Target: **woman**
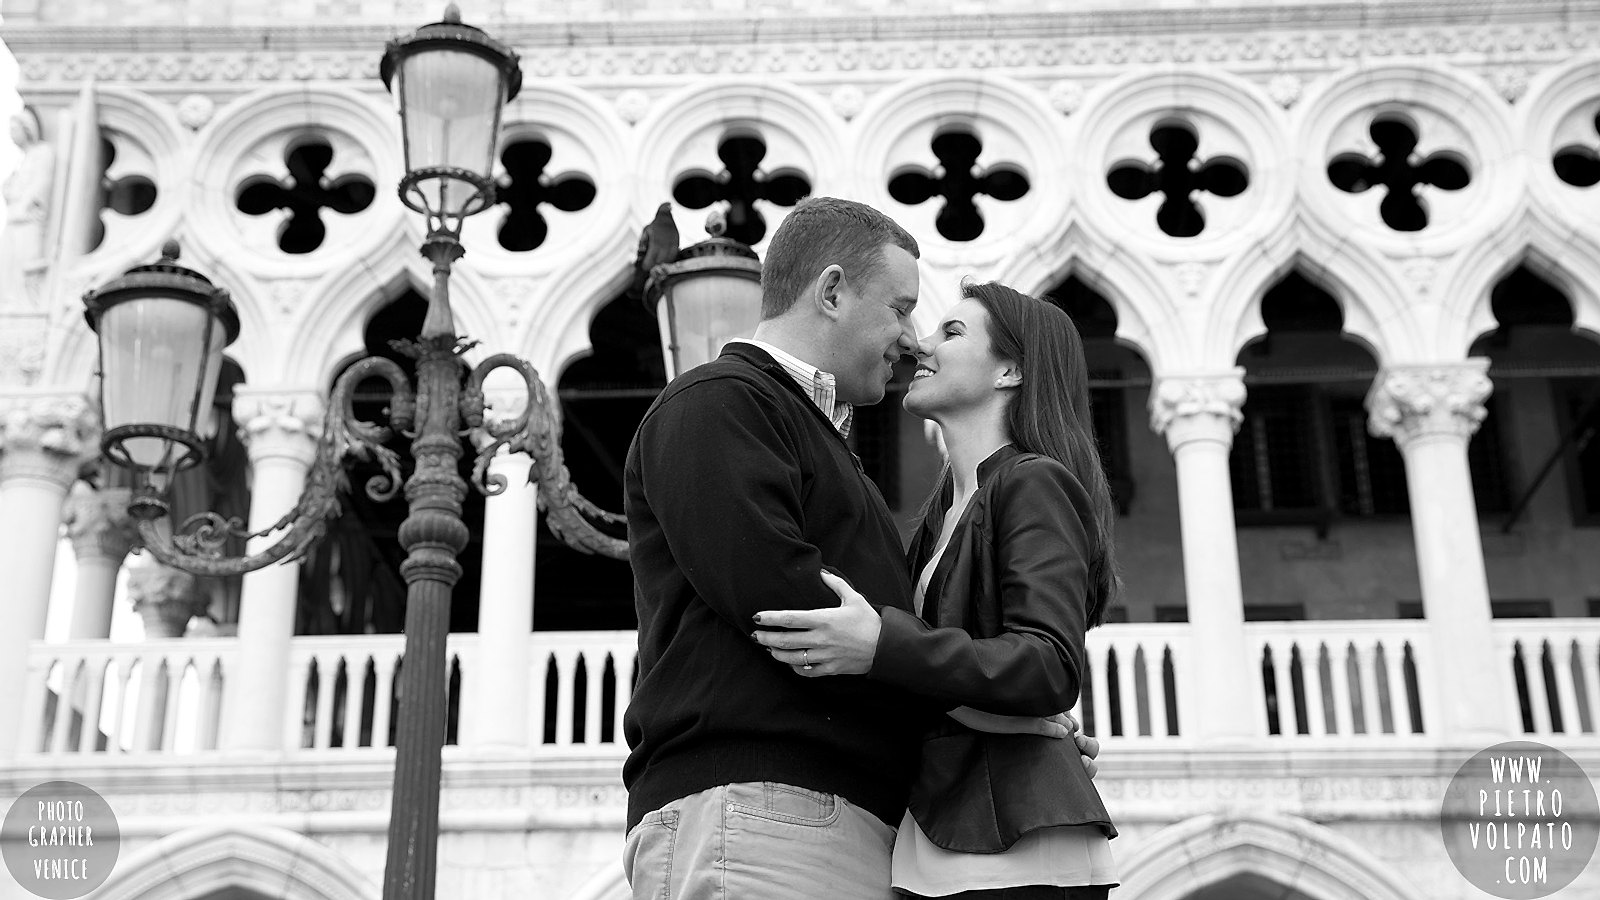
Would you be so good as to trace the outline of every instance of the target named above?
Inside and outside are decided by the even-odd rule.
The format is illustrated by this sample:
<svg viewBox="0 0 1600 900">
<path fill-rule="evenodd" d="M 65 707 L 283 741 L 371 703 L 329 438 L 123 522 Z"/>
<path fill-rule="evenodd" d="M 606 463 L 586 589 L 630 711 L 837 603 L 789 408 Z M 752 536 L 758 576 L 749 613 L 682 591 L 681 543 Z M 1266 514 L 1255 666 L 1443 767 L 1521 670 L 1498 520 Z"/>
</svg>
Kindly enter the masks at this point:
<svg viewBox="0 0 1600 900">
<path fill-rule="evenodd" d="M 1092 432 L 1085 360 L 1077 329 L 1060 308 L 993 283 L 964 286 L 964 298 L 918 348 L 919 366 L 905 398 L 905 409 L 940 424 L 949 462 L 907 556 L 917 585 L 917 617 L 889 607 L 879 613 L 839 577 L 822 575 L 843 600 L 840 609 L 803 613 L 761 613 L 759 623 L 801 629 L 756 634 L 777 659 L 807 676 L 864 673 L 958 706 L 925 738 L 921 771 L 896 841 L 893 864 L 896 891 L 907 897 L 1101 900 L 1117 882 L 1107 840 L 1116 834 L 1072 742 L 1006 732 L 1028 730 L 1014 720 L 973 710 L 1035 718 L 1076 705 L 1084 662 L 1084 631 L 1099 624 L 1120 590 L 1112 543 L 1115 514 Z"/>
</svg>

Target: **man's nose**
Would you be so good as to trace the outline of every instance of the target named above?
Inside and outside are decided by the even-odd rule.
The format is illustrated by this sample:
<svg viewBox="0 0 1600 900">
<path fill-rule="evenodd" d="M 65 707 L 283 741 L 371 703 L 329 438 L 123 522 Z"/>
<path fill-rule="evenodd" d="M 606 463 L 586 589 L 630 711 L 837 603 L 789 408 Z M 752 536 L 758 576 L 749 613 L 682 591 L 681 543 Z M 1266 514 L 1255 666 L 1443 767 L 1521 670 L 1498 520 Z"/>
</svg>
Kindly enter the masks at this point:
<svg viewBox="0 0 1600 900">
<path fill-rule="evenodd" d="M 915 355 L 920 352 L 920 346 L 911 324 L 907 321 L 901 328 L 898 344 L 904 354 Z"/>
</svg>

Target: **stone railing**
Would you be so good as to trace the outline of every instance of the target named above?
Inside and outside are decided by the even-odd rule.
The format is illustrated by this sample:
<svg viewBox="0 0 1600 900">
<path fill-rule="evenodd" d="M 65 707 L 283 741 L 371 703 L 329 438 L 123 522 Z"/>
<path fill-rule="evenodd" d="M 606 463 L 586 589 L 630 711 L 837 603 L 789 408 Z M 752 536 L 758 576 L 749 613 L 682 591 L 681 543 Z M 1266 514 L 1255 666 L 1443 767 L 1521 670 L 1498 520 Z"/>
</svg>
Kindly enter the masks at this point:
<svg viewBox="0 0 1600 900">
<path fill-rule="evenodd" d="M 1252 701 L 1257 733 L 1287 740 L 1413 740 L 1427 733 L 1429 710 L 1435 708 L 1432 679 L 1428 677 L 1430 658 L 1429 631 L 1424 620 L 1327 621 L 1246 623 L 1245 630 L 1254 665 L 1250 680 L 1261 691 Z"/>
<path fill-rule="evenodd" d="M 1568 737 L 1579 735 L 1595 736 L 1600 730 L 1600 619 L 1507 619 L 1494 622 L 1497 656 L 1493 664 L 1513 678 L 1516 690 L 1508 692 L 1516 706 L 1507 712 L 1514 724 L 1513 731 L 1543 737 L 1558 734 Z"/>
<path fill-rule="evenodd" d="M 208 754 L 218 749 L 226 684 L 238 650 L 235 637 L 116 643 L 97 641 L 32 644 L 18 753 L 33 756 Z M 1429 633 L 1423 620 L 1261 622 L 1245 624 L 1253 696 L 1246 698 L 1262 747 L 1307 742 L 1415 743 L 1441 740 L 1431 718 L 1439 706 Z M 1189 695 L 1195 666 L 1231 664 L 1199 657 L 1186 624 L 1122 624 L 1096 629 L 1087 636 L 1088 669 L 1076 714 L 1087 731 L 1113 747 L 1185 747 L 1197 721 L 1221 701 Z M 298 637 L 291 644 L 283 751 L 290 759 L 386 756 L 392 743 L 403 635 Z M 528 750 L 533 758 L 619 758 L 626 753 L 621 724 L 635 677 L 635 634 L 628 631 L 540 632 L 529 635 Z M 1500 658 L 1490 662 L 1515 681 L 1515 708 L 1507 710 L 1507 733 L 1586 738 L 1600 732 L 1600 620 L 1504 620 L 1494 623 Z M 461 699 L 497 689 L 479 666 L 479 635 L 450 636 L 447 741 L 470 753 L 477 705 Z"/>
</svg>

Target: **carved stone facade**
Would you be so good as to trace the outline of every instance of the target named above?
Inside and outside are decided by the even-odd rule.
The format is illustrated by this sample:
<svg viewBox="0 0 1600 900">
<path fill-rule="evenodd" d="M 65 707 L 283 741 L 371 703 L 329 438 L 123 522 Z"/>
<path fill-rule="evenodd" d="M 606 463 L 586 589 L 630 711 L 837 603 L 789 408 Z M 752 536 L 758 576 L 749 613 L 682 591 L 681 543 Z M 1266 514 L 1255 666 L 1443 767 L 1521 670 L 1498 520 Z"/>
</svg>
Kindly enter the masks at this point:
<svg viewBox="0 0 1600 900">
<path fill-rule="evenodd" d="M 1478 359 L 1451 365 L 1392 367 L 1380 376 L 1369 393 L 1370 426 L 1373 434 L 1393 438 L 1402 445 L 1428 437 L 1453 437 L 1463 441 L 1473 434 L 1487 415 L 1485 403 L 1492 391 L 1486 360 Z"/>
<path fill-rule="evenodd" d="M 1233 682 L 1175 678 L 1177 692 L 1226 685 L 1183 713 L 1180 732 L 1112 736 L 1099 785 L 1118 822 L 1124 900 L 1175 900 L 1244 872 L 1312 900 L 1455 900 L 1469 895 L 1438 845 L 1437 799 L 1461 750 L 1455 734 L 1267 733 L 1267 715 L 1238 696 L 1261 692 L 1263 632 L 1245 624 L 1240 558 L 1282 557 L 1326 582 L 1356 581 L 1360 540 L 1253 535 L 1234 527 L 1227 459 L 1248 400 L 1240 352 L 1265 333 L 1261 298 L 1291 270 L 1309 272 L 1338 299 L 1343 335 L 1362 344 L 1380 371 L 1367 400 L 1371 431 L 1407 445 L 1442 436 L 1465 442 L 1484 419 L 1490 382 L 1469 348 L 1497 325 L 1489 293 L 1508 271 L 1526 264 L 1567 294 L 1577 331 L 1600 335 L 1600 190 L 1554 162 L 1600 156 L 1600 0 L 1084 4 L 1062 0 L 747 0 L 481 0 L 462 12 L 521 53 L 525 86 L 506 112 L 500 162 L 508 201 L 468 221 L 451 290 L 458 330 L 481 341 L 468 363 L 508 350 L 530 359 L 552 391 L 563 368 L 590 351 L 590 323 L 627 281 L 639 226 L 683 184 L 747 179 L 767 236 L 784 217 L 778 182 L 871 202 L 907 225 L 923 245 L 918 331 L 929 332 L 971 276 L 1039 293 L 1077 276 L 1114 306 L 1117 339 L 1146 363 L 1154 449 L 1140 503 L 1164 477 L 1160 551 L 1174 551 L 1179 519 L 1192 560 L 1134 545 L 1126 556 L 1190 593 L 1187 625 L 1139 622 L 1211 667 L 1221 655 L 1243 660 Z M 247 375 L 232 410 L 258 476 L 257 510 L 290 508 L 323 429 L 325 385 L 363 347 L 363 328 L 377 309 L 432 277 L 416 250 L 422 226 L 394 197 L 402 165 L 399 123 L 376 72 L 384 41 L 437 15 L 437 0 L 282 0 L 269 8 L 207 0 L 0 0 L 26 103 L 38 108 L 59 198 L 107 195 L 92 213 L 57 208 L 32 282 L 38 304 L 0 307 L 0 481 L 21 474 L 68 486 L 96 443 L 94 415 L 80 393 L 97 364 L 80 297 L 179 237 L 188 261 L 232 292 L 243 334 L 228 352 Z M 0 799 L 54 776 L 96 780 L 129 826 L 124 865 L 102 893 L 117 900 L 186 899 L 174 879 L 308 900 L 375 899 L 383 862 L 391 767 L 384 741 L 396 651 L 374 665 L 373 744 L 333 744 L 334 670 L 355 683 L 365 671 L 364 634 L 336 647 L 292 635 L 294 572 L 277 569 L 283 602 L 269 671 L 290 696 L 263 746 L 199 752 L 178 778 L 169 757 L 47 756 L 0 768 Z M 463 702 L 463 746 L 446 749 L 438 896 L 620 899 L 624 807 L 617 743 L 573 743 L 569 719 L 538 748 L 471 746 L 470 700 Z M 1462 645 L 1405 622 L 1379 623 L 1404 635 L 1385 647 L 1386 684 L 1406 684 L 1401 657 L 1421 671 Z M 579 646 L 532 649 L 527 732 L 543 735 L 546 663 L 572 686 Z M 964 137 L 973 173 L 1014 179 L 958 199 L 938 194 L 952 133 Z M 1452 174 L 1405 187 L 1406 210 L 1385 207 L 1387 155 Z M 1154 668 L 1119 683 L 1125 710 L 1163 676 L 1162 655 L 1135 641 L 1115 651 Z M 235 646 L 191 638 L 166 661 L 219 660 L 236 686 Z M 1482 613 L 1475 636 L 1506 656 L 1539 645 Z M 588 658 L 587 684 L 628 683 L 626 650 Z M 511 215 L 536 215 L 546 228 L 533 247 L 509 247 L 498 234 Z M 463 691 L 495 682 L 463 633 Z M 952 198 L 971 203 L 977 220 L 952 236 L 939 215 Z M 676 204 L 685 243 L 697 240 L 705 209 Z M 1600 765 L 1593 734 L 1559 736 L 1587 764 Z M 84 121 L 97 128 L 111 154 L 76 152 Z M 590 184 L 588 202 L 553 203 L 554 184 Z M 1438 726 L 1436 685 L 1418 674 L 1430 730 Z M 1274 715 L 1292 717 L 1298 697 L 1282 675 Z M 1567 528 L 1559 552 L 1593 558 L 1593 546 Z M 1323 639 L 1293 629 L 1276 647 L 1298 653 Z M 1375 525 L 1386 548 L 1408 544 L 1406 525 Z M 890 187 L 908 173 L 923 177 L 921 203 Z M 587 701 L 601 718 L 600 691 L 556 701 L 562 714 Z M 168 603 L 154 619 L 172 632 L 188 607 Z M 759 143 L 758 162 L 734 167 L 739 140 Z M 492 398 L 494 419 L 515 413 L 519 395 Z M 74 537 L 93 541 L 92 516 L 73 514 Z M 1429 616 L 1465 594 L 1435 589 Z M 1372 642 L 1350 664 L 1375 673 Z M 306 687 L 314 656 L 324 691 Z"/>
<path fill-rule="evenodd" d="M 98 454 L 99 414 L 81 394 L 21 394 L 0 400 L 0 483 L 16 478 L 35 479 L 58 485 L 63 492 L 78 476 L 79 468 Z"/>
</svg>

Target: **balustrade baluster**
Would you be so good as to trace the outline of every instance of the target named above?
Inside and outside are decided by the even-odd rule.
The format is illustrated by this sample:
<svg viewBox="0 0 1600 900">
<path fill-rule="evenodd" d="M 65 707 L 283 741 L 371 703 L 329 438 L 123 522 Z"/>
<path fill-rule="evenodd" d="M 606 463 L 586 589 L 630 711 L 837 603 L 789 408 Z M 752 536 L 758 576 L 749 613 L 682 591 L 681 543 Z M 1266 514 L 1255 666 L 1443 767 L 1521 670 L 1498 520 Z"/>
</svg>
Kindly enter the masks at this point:
<svg viewBox="0 0 1600 900">
<path fill-rule="evenodd" d="M 224 683 L 222 671 L 223 667 L 219 654 L 211 653 L 201 658 L 196 668 L 199 679 L 199 701 L 200 715 L 196 735 L 196 749 L 202 751 L 216 750 L 218 744 Z"/>
<path fill-rule="evenodd" d="M 1295 644 L 1292 638 L 1281 637 L 1270 640 L 1274 680 L 1274 691 L 1279 728 L 1279 737 L 1294 737 L 1298 735 L 1291 678 L 1291 665 L 1293 649 Z"/>
<path fill-rule="evenodd" d="M 97 658 L 87 664 L 87 680 L 82 725 L 79 736 L 78 753 L 87 754 L 96 752 L 98 748 L 99 723 L 105 686 L 105 677 L 108 661 L 104 658 Z"/>
<path fill-rule="evenodd" d="M 1556 635 L 1550 642 L 1550 651 L 1554 680 L 1555 696 L 1559 703 L 1560 716 L 1563 734 L 1575 734 L 1581 732 L 1578 715 L 1576 688 L 1571 665 L 1572 659 L 1572 639 Z"/>
<path fill-rule="evenodd" d="M 1415 726 L 1410 717 L 1410 708 L 1403 667 L 1404 648 L 1399 641 L 1381 644 L 1386 678 L 1386 693 L 1392 718 L 1393 733 L 1400 735 L 1408 735 L 1413 733 Z"/>
<path fill-rule="evenodd" d="M 1358 666 L 1362 712 L 1363 734 L 1370 736 L 1384 733 L 1377 680 L 1376 641 L 1371 638 L 1363 638 L 1355 653 Z"/>
<path fill-rule="evenodd" d="M 1553 732 L 1549 703 L 1551 695 L 1545 676 L 1543 663 L 1545 642 L 1540 638 L 1533 641 L 1523 643 L 1523 659 L 1529 696 L 1529 703 L 1535 734 L 1548 735 Z"/>
<path fill-rule="evenodd" d="M 115 706 L 113 730 L 108 734 L 108 753 L 121 754 L 129 749 L 124 743 L 124 730 L 127 717 L 127 710 L 130 703 L 130 687 L 133 683 L 132 679 L 135 660 L 131 655 L 124 655 L 117 663 L 118 682 L 117 701 Z"/>
<path fill-rule="evenodd" d="M 389 739 L 390 711 L 392 703 L 395 670 L 399 661 L 398 655 L 384 651 L 374 655 L 374 677 L 375 683 L 372 733 L 370 747 L 387 747 Z"/>
<path fill-rule="evenodd" d="M 297 648 L 287 674 L 291 680 L 286 700 L 284 737 L 286 749 L 294 753 L 304 749 L 304 721 L 306 704 L 310 691 L 311 670 L 314 651 Z"/>
<path fill-rule="evenodd" d="M 1600 659 L 1596 659 L 1600 652 L 1600 637 L 1589 636 L 1578 638 L 1578 648 L 1579 666 L 1585 690 L 1585 700 L 1584 709 L 1586 716 L 1582 721 L 1584 733 L 1592 733 L 1600 732 Z"/>
<path fill-rule="evenodd" d="M 592 747 L 599 743 L 602 730 L 600 726 L 606 651 L 601 647 L 585 655 L 587 675 L 583 740 L 586 745 Z"/>
<path fill-rule="evenodd" d="M 1119 713 L 1122 737 L 1127 738 L 1138 738 L 1140 734 L 1136 682 L 1138 668 L 1137 655 L 1137 644 L 1130 641 L 1125 641 L 1117 648 Z"/>
<path fill-rule="evenodd" d="M 331 743 L 333 712 L 339 666 L 342 660 L 332 654 L 318 655 L 316 668 L 317 676 L 317 698 L 314 715 L 312 748 L 321 750 L 330 749 Z"/>
<path fill-rule="evenodd" d="M 1350 643 L 1346 642 L 1329 649 L 1329 669 L 1332 682 L 1332 692 L 1336 733 L 1345 736 L 1354 735 L 1353 718 L 1348 666 L 1352 649 Z"/>
<path fill-rule="evenodd" d="M 570 648 L 563 647 L 555 649 L 559 689 L 557 695 L 555 744 L 560 747 L 570 747 L 573 743 L 573 716 L 575 696 L 576 663 L 578 654 Z"/>
<path fill-rule="evenodd" d="M 1323 694 L 1324 683 L 1321 670 L 1321 663 L 1325 645 L 1320 641 L 1315 641 L 1309 649 L 1302 648 L 1301 659 L 1302 682 L 1306 700 L 1307 734 L 1311 738 L 1325 737 L 1328 733 L 1326 718 L 1326 711 Z"/>
<path fill-rule="evenodd" d="M 66 657 L 61 660 L 62 679 L 58 693 L 54 721 L 46 752 L 53 755 L 60 755 L 68 752 L 67 743 L 69 736 L 73 710 L 73 695 L 78 682 L 78 671 L 81 664 L 81 657 Z"/>
<path fill-rule="evenodd" d="M 182 702 L 181 690 L 183 677 L 187 670 L 189 661 L 178 655 L 168 661 L 166 669 L 166 682 L 164 687 L 163 724 L 158 749 L 169 754 L 177 749 L 177 728 Z"/>
<path fill-rule="evenodd" d="M 1164 738 L 1169 736 L 1167 721 L 1167 709 L 1165 689 L 1164 666 L 1165 655 L 1169 646 L 1163 640 L 1158 651 L 1145 653 L 1147 693 L 1149 704 L 1151 732 L 1152 738 Z"/>
</svg>

